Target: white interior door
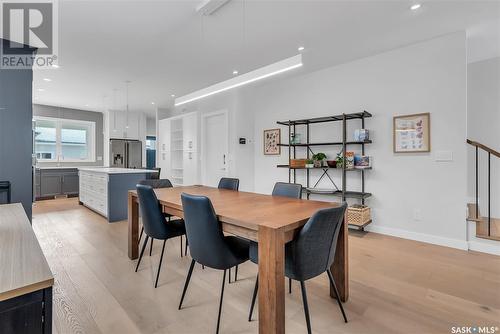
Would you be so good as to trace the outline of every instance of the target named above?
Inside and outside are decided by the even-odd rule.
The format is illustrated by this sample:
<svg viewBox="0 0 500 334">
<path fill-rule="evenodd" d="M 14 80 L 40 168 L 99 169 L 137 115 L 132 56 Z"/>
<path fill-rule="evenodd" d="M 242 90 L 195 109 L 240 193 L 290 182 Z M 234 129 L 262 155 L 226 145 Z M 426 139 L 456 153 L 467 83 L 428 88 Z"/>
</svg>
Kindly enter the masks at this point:
<svg viewBox="0 0 500 334">
<path fill-rule="evenodd" d="M 223 111 L 202 115 L 202 174 L 203 184 L 209 186 L 217 186 L 220 178 L 228 175 L 228 126 L 227 111 Z"/>
</svg>

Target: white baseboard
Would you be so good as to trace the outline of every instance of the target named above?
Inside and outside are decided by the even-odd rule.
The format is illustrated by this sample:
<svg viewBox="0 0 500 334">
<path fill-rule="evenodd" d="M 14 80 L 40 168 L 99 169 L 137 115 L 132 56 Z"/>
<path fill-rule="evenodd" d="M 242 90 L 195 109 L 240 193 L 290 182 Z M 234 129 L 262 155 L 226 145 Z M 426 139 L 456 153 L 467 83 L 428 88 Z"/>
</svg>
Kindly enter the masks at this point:
<svg viewBox="0 0 500 334">
<path fill-rule="evenodd" d="M 486 253 L 494 255 L 498 255 L 500 256 L 500 242 L 496 241 L 492 241 L 498 243 L 499 245 L 495 245 L 480 241 L 470 241 L 469 243 L 468 241 L 469 248 L 470 250 L 475 251 Z"/>
<path fill-rule="evenodd" d="M 373 225 L 371 225 L 364 228 L 368 231 L 398 237 L 432 244 L 454 248 L 464 250 L 468 250 L 469 248 L 468 241 L 441 237 L 405 230 L 386 227 Z"/>
</svg>

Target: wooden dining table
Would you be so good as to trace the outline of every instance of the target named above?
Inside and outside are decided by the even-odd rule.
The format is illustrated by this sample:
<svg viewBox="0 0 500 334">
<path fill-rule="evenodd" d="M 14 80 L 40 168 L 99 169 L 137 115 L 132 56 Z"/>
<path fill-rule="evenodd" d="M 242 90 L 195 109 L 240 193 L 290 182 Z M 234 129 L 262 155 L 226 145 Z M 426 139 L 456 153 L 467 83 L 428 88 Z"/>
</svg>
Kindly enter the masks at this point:
<svg viewBox="0 0 500 334">
<path fill-rule="evenodd" d="M 259 262 L 258 266 L 259 278 L 259 333 L 285 333 L 285 294 L 284 261 L 285 244 L 293 239 L 295 235 L 300 229 L 317 210 L 339 206 L 339 203 L 308 200 L 221 189 L 204 186 L 179 187 L 155 189 L 155 193 L 162 208 L 163 212 L 183 218 L 184 216 L 181 198 L 182 193 L 207 196 L 211 200 L 224 232 L 258 242 Z M 346 218 L 344 218 L 336 248 L 335 259 L 331 269 L 342 301 L 347 301 L 349 293 L 348 268 L 348 227 Z M 138 247 L 139 227 L 139 208 L 136 190 L 131 190 L 128 194 L 128 255 L 130 259 L 137 259 L 139 251 Z M 335 298 L 334 290 L 330 289 L 330 297 Z"/>
</svg>

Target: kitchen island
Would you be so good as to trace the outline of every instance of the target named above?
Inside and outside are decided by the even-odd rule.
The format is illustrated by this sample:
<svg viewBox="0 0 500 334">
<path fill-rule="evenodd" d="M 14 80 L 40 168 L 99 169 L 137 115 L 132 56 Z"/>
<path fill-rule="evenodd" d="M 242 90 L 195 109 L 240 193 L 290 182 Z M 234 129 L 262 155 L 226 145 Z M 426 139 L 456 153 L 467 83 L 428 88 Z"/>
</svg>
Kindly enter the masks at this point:
<svg viewBox="0 0 500 334">
<path fill-rule="evenodd" d="M 134 189 L 139 181 L 149 178 L 150 173 L 157 173 L 157 170 L 139 169 L 116 168 L 96 167 L 83 167 L 79 169 L 79 202 L 89 208 L 107 218 L 108 222 L 116 222 L 127 218 L 128 191 Z"/>
</svg>

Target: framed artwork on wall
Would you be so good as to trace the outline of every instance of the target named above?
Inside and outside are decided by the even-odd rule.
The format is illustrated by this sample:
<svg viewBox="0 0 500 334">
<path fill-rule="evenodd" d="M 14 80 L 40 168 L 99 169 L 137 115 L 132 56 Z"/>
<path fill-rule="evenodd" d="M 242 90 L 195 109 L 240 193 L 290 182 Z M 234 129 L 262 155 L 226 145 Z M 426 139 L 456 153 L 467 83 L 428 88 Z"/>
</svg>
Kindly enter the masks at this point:
<svg viewBox="0 0 500 334">
<path fill-rule="evenodd" d="M 430 113 L 420 113 L 422 114 L 417 114 L 398 116 L 393 117 L 393 149 L 394 153 L 428 152 L 430 152 L 431 147 L 430 136 Z"/>
<path fill-rule="evenodd" d="M 281 142 L 280 129 L 267 129 L 269 130 L 264 130 L 264 155 L 280 155 L 281 153 L 281 148 L 278 144 Z"/>
</svg>

